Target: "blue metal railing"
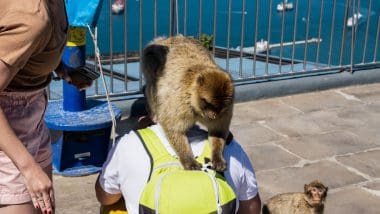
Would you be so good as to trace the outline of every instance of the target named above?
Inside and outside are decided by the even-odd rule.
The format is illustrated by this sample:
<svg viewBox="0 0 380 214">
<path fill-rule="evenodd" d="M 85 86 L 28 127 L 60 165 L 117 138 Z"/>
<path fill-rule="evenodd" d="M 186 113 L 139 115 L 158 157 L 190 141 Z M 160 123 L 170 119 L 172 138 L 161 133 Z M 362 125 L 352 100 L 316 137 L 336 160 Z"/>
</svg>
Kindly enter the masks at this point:
<svg viewBox="0 0 380 214">
<path fill-rule="evenodd" d="M 380 47 L 379 42 L 380 32 L 380 1 L 340 0 L 323 1 L 301 0 L 216 0 L 212 1 L 166 0 L 125 0 L 125 7 L 123 13 L 113 15 L 111 7 L 113 0 L 104 1 L 97 27 L 97 40 L 102 56 L 101 61 L 106 72 L 111 96 L 119 96 L 140 94 L 143 82 L 141 73 L 138 66 L 139 56 L 147 43 L 157 36 L 170 36 L 178 33 L 199 38 L 204 34 L 213 36 L 211 52 L 220 66 L 230 72 L 236 82 L 270 80 L 274 78 L 285 78 L 289 76 L 314 74 L 320 72 L 335 72 L 345 70 L 351 71 L 371 67 L 380 67 Z M 93 87 L 87 91 L 89 97 L 104 97 L 104 91 L 95 83 Z M 88 39 L 87 43 L 88 63 L 96 64 L 92 56 L 93 50 L 92 42 Z M 50 98 L 59 98 L 59 91 Z"/>
</svg>

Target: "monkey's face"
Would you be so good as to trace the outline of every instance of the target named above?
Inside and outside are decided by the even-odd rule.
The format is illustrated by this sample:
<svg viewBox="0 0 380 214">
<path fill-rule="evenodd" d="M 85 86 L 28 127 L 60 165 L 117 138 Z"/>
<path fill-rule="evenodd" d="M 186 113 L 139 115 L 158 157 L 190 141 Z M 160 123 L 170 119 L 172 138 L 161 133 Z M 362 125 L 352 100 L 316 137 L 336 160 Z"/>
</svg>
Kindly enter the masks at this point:
<svg viewBox="0 0 380 214">
<path fill-rule="evenodd" d="M 210 71 L 208 72 L 204 72 L 197 77 L 196 84 L 193 91 L 192 96 L 192 106 L 196 111 L 200 115 L 205 118 L 209 119 L 214 120 L 220 117 L 227 111 L 230 109 L 233 103 L 233 85 L 231 80 L 227 74 L 223 72 L 217 71 Z"/>
<path fill-rule="evenodd" d="M 305 185 L 305 192 L 306 194 L 310 199 L 313 205 L 318 205 L 323 203 L 327 195 L 328 187 L 325 187 L 322 183 L 318 182 L 313 182 L 308 185 Z"/>
<path fill-rule="evenodd" d="M 313 202 L 317 203 L 321 203 L 322 201 L 322 197 L 324 193 L 324 190 L 314 187 L 313 186 L 310 190 L 311 198 Z"/>
<path fill-rule="evenodd" d="M 200 105 L 201 113 L 202 117 L 205 117 L 212 120 L 216 119 L 228 109 L 227 106 L 229 106 L 229 104 L 221 102 L 216 98 L 215 98 L 204 97 L 200 98 Z"/>
</svg>

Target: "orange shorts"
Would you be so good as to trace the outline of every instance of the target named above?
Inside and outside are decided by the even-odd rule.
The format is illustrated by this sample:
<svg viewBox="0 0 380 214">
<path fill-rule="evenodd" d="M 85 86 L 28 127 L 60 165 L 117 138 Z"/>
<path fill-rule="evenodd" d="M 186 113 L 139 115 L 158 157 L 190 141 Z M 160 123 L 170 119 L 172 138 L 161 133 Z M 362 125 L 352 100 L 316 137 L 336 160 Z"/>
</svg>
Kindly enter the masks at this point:
<svg viewBox="0 0 380 214">
<path fill-rule="evenodd" d="M 18 137 L 36 161 L 43 168 L 45 168 L 51 164 L 52 158 L 50 134 L 49 130 L 44 123 L 44 115 L 47 104 L 47 99 L 45 89 L 32 92 L 0 92 L 0 106 L 6 116 L 10 125 Z M 4 152 L 0 151 L 0 204 L 19 204 L 31 201 L 31 198 L 24 182 L 24 179 L 20 172 Z"/>
</svg>

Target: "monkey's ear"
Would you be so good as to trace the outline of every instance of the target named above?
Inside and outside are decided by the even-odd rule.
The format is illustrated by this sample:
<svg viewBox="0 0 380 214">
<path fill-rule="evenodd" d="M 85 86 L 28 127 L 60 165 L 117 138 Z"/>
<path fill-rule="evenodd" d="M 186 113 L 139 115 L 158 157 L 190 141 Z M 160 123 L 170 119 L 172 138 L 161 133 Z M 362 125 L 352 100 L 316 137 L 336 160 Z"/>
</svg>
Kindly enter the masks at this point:
<svg viewBox="0 0 380 214">
<path fill-rule="evenodd" d="M 200 73 L 197 77 L 197 81 L 198 85 L 203 85 L 205 81 L 205 77 L 201 74 Z"/>
<path fill-rule="evenodd" d="M 165 46 L 161 45 L 151 44 L 144 49 L 142 59 L 143 64 L 150 72 L 157 73 L 163 67 L 166 62 L 166 58 L 168 51 L 169 53 L 169 48 Z"/>
<path fill-rule="evenodd" d="M 306 193 L 308 190 L 309 185 L 307 184 L 305 184 L 304 187 L 304 192 Z"/>
</svg>

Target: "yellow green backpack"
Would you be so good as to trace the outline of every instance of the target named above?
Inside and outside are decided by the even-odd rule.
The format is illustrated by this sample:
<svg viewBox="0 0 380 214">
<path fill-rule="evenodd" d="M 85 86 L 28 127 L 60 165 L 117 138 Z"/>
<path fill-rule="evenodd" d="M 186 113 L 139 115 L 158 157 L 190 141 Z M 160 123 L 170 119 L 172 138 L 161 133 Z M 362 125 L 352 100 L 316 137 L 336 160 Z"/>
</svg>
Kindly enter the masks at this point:
<svg viewBox="0 0 380 214">
<path fill-rule="evenodd" d="M 151 159 L 151 170 L 149 178 L 140 198 L 139 211 L 140 214 L 151 214 L 155 213 L 164 214 L 204 214 L 209 213 L 226 214 L 235 213 L 236 205 L 236 197 L 234 192 L 223 176 L 216 172 L 205 167 L 201 170 L 194 171 L 184 170 L 179 161 L 168 152 L 154 132 L 148 128 L 136 131 Z M 205 144 L 203 152 L 196 160 L 204 165 L 208 165 L 205 162 L 210 160 L 211 151 L 208 141 Z"/>
</svg>

